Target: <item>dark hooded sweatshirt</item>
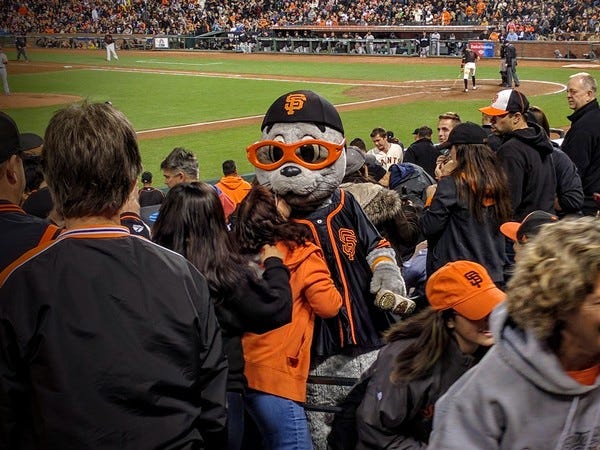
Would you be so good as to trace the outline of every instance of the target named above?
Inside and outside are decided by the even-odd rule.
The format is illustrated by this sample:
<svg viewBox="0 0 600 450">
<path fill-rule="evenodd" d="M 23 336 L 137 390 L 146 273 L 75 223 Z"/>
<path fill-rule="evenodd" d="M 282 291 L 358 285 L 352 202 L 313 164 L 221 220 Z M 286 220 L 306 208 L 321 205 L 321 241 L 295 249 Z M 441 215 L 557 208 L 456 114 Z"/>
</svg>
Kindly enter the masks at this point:
<svg viewBox="0 0 600 450">
<path fill-rule="evenodd" d="M 518 130 L 503 135 L 503 143 L 497 152 L 498 158 L 508 177 L 512 203 L 513 219 L 520 221 L 531 212 L 535 210 L 542 210 L 554 214 L 554 197 L 556 190 L 556 178 L 551 156 L 553 149 L 550 139 L 539 125 L 530 123 L 528 128 Z"/>
</svg>

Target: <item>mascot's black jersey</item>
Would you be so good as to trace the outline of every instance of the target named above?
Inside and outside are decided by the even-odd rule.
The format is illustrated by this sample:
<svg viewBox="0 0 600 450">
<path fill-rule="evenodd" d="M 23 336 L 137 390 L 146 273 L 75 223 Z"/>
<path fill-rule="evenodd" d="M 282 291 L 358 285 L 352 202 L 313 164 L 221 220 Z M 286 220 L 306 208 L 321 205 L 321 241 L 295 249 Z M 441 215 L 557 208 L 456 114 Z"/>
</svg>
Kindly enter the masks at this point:
<svg viewBox="0 0 600 450">
<path fill-rule="evenodd" d="M 372 272 L 365 257 L 376 248 L 390 247 L 388 241 L 383 239 L 352 195 L 338 188 L 331 197 L 331 202 L 316 210 L 304 218 L 295 220 L 309 226 L 318 245 L 322 248 L 334 281 L 343 298 L 343 304 L 338 315 L 330 319 L 316 318 L 313 345 L 314 355 L 325 356 L 341 353 L 355 346 L 365 349 L 374 349 L 383 345 L 380 334 L 396 321 L 393 315 L 376 307 L 374 303 L 375 295 L 371 294 L 369 288 Z"/>
</svg>

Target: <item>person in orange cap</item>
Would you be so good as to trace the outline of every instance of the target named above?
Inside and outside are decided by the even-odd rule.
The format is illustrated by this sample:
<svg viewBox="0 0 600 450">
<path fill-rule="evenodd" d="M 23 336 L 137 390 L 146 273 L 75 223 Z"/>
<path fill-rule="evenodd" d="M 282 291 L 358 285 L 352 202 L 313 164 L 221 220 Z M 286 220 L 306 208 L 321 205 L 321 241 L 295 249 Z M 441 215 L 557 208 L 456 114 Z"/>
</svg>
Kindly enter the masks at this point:
<svg viewBox="0 0 600 450">
<path fill-rule="evenodd" d="M 500 232 L 513 241 L 513 246 L 515 253 L 515 260 L 518 256 L 519 248 L 537 235 L 543 225 L 556 222 L 560 219 L 555 215 L 551 214 L 541 210 L 536 210 L 527 215 L 522 222 L 505 222 L 500 227 Z"/>
<path fill-rule="evenodd" d="M 379 353 L 377 360 L 363 375 L 342 406 L 343 412 L 336 415 L 328 441 L 331 449 L 358 448 L 423 448 L 428 441 L 432 425 L 434 404 L 454 382 L 470 368 L 476 364 L 494 341 L 488 327 L 488 317 L 493 309 L 505 298 L 504 294 L 495 284 L 483 266 L 474 262 L 462 260 L 448 263 L 431 275 L 426 286 L 426 293 L 430 306 L 415 315 L 393 325 L 385 334 L 386 344 Z"/>
</svg>

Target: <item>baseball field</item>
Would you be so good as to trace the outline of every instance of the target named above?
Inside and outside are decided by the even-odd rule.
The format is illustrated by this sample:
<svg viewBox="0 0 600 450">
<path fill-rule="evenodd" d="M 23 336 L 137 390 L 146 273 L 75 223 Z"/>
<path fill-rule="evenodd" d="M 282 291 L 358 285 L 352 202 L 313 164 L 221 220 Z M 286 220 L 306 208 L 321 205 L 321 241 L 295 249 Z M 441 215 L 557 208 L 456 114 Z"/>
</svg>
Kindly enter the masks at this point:
<svg viewBox="0 0 600 450">
<path fill-rule="evenodd" d="M 499 89 L 498 59 L 486 59 L 479 62 L 477 68 L 478 90 L 464 93 L 458 58 L 436 58 L 258 54 L 145 51 L 119 51 L 119 61 L 107 62 L 102 50 L 66 50 L 29 48 L 29 64 L 14 61 L 15 52 L 7 52 L 10 60 L 8 68 L 12 96 L 0 96 L 0 108 L 16 120 L 21 131 L 43 134 L 53 112 L 69 103 L 81 101 L 109 101 L 128 116 L 137 131 L 145 169 L 155 173 L 158 187 L 162 184 L 159 167 L 161 161 L 174 147 L 181 146 L 193 151 L 200 161 L 201 178 L 206 180 L 220 177 L 222 160 L 235 159 L 240 173 L 250 173 L 252 169 L 245 156 L 245 146 L 259 139 L 262 116 L 275 98 L 291 90 L 308 89 L 318 92 L 338 107 L 343 119 L 347 141 L 359 136 L 370 145 L 369 133 L 376 126 L 393 131 L 404 144 L 411 144 L 413 129 L 427 124 L 435 131 L 438 113 L 455 110 L 464 119 L 480 123 L 479 107 L 489 104 Z M 518 70 L 521 81 L 520 90 L 535 104 L 546 112 L 552 127 L 567 127 L 569 114 L 564 89 L 569 75 L 586 70 L 598 78 L 600 65 L 550 60 L 520 60 Z"/>
</svg>

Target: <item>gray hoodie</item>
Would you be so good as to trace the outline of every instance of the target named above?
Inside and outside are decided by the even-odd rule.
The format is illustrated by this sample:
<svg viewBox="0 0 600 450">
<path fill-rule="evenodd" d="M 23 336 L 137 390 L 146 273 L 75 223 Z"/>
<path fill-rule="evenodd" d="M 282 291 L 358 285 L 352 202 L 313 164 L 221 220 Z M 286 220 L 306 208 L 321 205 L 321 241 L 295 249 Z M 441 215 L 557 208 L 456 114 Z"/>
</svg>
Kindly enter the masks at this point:
<svg viewBox="0 0 600 450">
<path fill-rule="evenodd" d="M 428 449 L 490 450 L 495 449 L 534 450 L 600 450 L 600 380 L 591 386 L 582 385 L 566 374 L 555 354 L 534 337 L 531 332 L 520 329 L 508 317 L 505 304 L 501 304 L 492 314 L 491 323 L 496 343 L 479 364 L 460 378 L 436 404 L 433 428 Z"/>
</svg>

